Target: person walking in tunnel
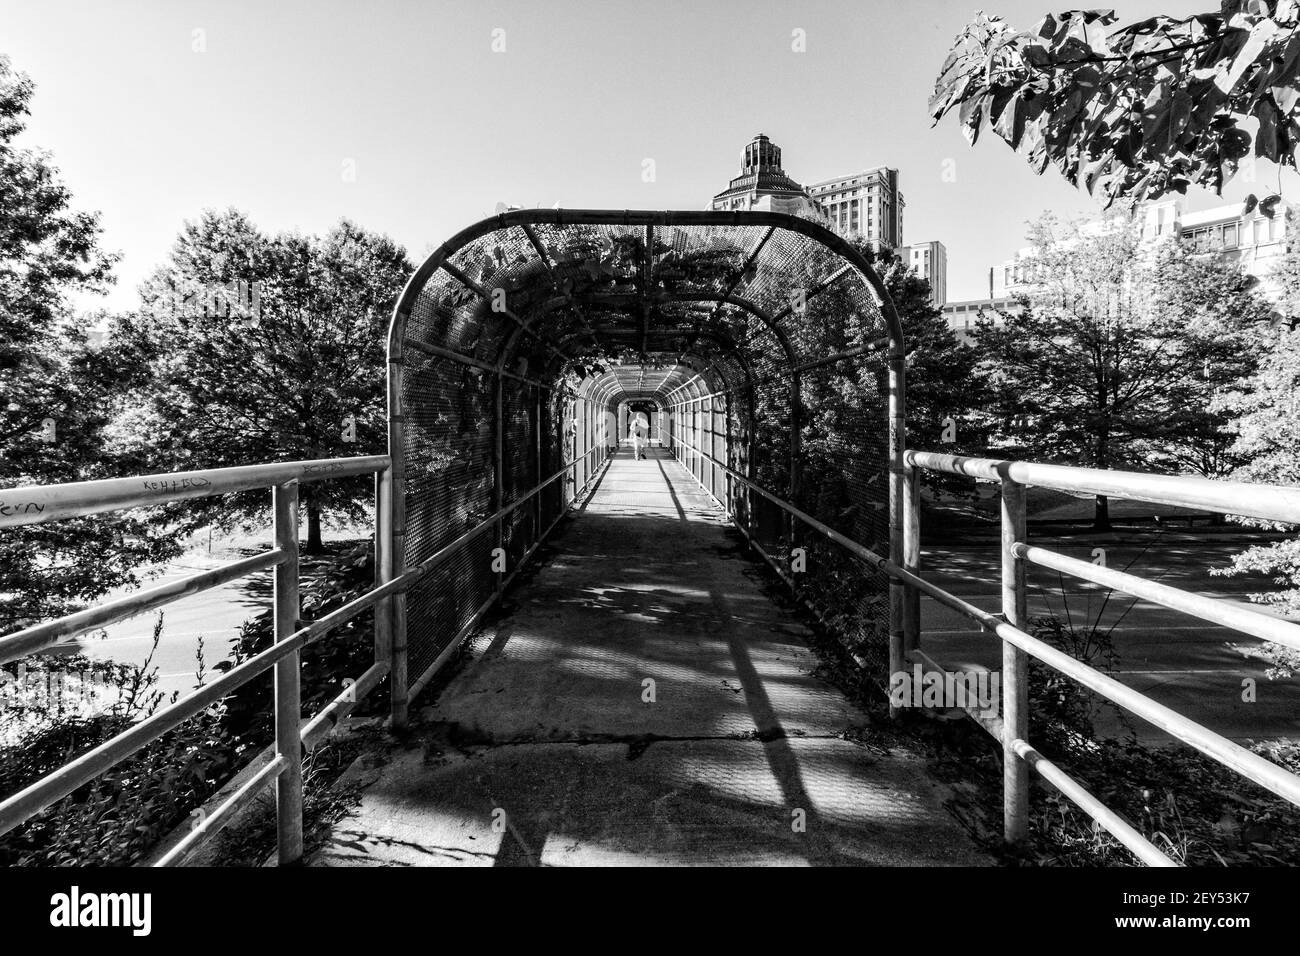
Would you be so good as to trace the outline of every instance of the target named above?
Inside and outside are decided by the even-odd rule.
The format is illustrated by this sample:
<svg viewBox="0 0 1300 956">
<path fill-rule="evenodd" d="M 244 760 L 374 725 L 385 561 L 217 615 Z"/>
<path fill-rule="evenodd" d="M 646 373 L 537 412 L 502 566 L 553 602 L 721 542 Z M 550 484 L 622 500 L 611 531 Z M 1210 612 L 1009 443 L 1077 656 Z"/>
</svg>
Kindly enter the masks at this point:
<svg viewBox="0 0 1300 956">
<path fill-rule="evenodd" d="M 649 432 L 649 422 L 644 412 L 636 411 L 630 417 L 630 431 L 633 443 L 634 458 L 638 460 L 645 458 L 645 449 Z"/>
</svg>

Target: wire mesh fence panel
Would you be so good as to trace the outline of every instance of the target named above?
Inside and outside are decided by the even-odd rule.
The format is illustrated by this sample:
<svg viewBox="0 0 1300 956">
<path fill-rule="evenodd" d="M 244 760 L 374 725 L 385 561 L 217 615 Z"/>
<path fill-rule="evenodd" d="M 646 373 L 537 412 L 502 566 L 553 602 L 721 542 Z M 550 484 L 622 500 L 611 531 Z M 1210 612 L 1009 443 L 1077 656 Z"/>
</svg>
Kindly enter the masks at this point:
<svg viewBox="0 0 1300 956">
<path fill-rule="evenodd" d="M 428 670 L 495 593 L 497 586 L 493 552 L 495 545 L 492 535 L 484 534 L 453 552 L 439 568 L 421 580 L 408 594 L 407 616 L 409 673 L 418 677 Z"/>
<path fill-rule="evenodd" d="M 531 491 L 536 483 L 536 441 L 532 391 L 525 383 L 507 382 L 503 384 L 502 446 L 502 506 L 515 504 Z M 530 506 L 515 508 L 503 521 L 502 542 L 508 571 L 512 571 L 520 565 L 539 535 L 534 509 Z"/>
<path fill-rule="evenodd" d="M 888 555 L 890 538 L 888 437 L 881 428 L 888 394 L 878 386 L 879 360 L 855 358 L 809 370 L 802 374 L 803 421 L 795 506 L 880 555 Z M 833 621 L 841 639 L 853 652 L 879 666 L 887 663 L 888 579 L 881 571 L 869 567 L 833 542 L 794 521 L 791 550 L 801 549 L 801 558 L 792 577 L 796 589 L 825 619 Z"/>
<path fill-rule="evenodd" d="M 405 490 L 405 561 L 416 564 L 571 462 L 573 467 L 448 564 L 446 579 L 421 588 L 408 609 L 413 674 L 451 629 L 487 599 L 500 576 L 491 571 L 490 550 L 499 544 L 511 569 L 599 475 L 604 450 L 626 443 L 628 411 L 647 415 L 651 440 L 666 448 L 714 496 L 850 646 L 877 641 L 886 586 L 882 578 L 848 561 L 784 509 L 727 474 L 728 468 L 830 526 L 884 553 L 890 537 L 889 463 L 900 452 L 890 442 L 889 361 L 884 343 L 902 347 L 885 318 L 882 287 L 861 258 L 820 227 L 774 214 L 618 213 L 519 210 L 470 228 L 454 247 L 438 253 L 399 307 L 393 340 L 404 374 L 399 398 Z"/>
</svg>

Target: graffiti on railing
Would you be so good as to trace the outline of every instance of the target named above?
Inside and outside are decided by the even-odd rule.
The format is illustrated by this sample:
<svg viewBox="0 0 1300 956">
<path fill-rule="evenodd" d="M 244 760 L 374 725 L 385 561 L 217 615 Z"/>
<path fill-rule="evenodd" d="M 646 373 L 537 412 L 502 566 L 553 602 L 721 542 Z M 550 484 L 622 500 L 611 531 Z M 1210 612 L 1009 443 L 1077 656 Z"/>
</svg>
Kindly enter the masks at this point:
<svg viewBox="0 0 1300 956">
<path fill-rule="evenodd" d="M 305 464 L 302 468 L 303 476 L 327 476 L 344 470 L 347 466 L 343 463 L 338 461 L 325 461 L 327 462 Z"/>
<path fill-rule="evenodd" d="M 156 478 L 143 480 L 142 485 L 146 491 L 161 493 L 183 492 L 188 490 L 205 488 L 210 486 L 211 482 L 209 478 L 198 475 L 192 475 L 182 478 Z"/>
</svg>

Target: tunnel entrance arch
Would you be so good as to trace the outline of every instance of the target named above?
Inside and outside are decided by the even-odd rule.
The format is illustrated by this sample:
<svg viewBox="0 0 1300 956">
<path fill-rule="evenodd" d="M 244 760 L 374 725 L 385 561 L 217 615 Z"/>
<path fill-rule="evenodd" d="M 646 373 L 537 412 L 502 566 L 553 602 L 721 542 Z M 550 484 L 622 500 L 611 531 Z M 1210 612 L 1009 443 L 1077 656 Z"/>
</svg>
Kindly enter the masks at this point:
<svg viewBox="0 0 1300 956">
<path fill-rule="evenodd" d="M 435 563 L 440 566 L 395 601 L 393 698 L 418 692 L 566 513 L 592 485 L 627 431 L 619 410 L 653 406 L 659 437 L 807 603 L 833 610 L 860 649 L 898 641 L 902 594 L 879 570 L 863 568 L 824 539 L 805 541 L 789 510 L 773 506 L 769 494 L 902 564 L 904 412 L 904 346 L 900 323 L 880 277 L 848 242 L 812 220 L 766 212 L 515 210 L 473 224 L 431 254 L 412 277 L 395 308 L 388 344 L 389 445 L 393 466 L 382 574 Z M 796 547 L 804 552 L 800 567 L 790 563 Z"/>
</svg>

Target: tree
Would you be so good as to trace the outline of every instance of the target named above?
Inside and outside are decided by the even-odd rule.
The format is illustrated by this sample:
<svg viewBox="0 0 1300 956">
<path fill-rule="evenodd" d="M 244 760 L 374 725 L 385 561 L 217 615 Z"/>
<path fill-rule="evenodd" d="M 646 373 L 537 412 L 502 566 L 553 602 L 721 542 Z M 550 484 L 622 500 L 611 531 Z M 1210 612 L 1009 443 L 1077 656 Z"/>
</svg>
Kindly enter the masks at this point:
<svg viewBox="0 0 1300 956">
<path fill-rule="evenodd" d="M 1108 32 L 1116 18 L 1112 10 L 1087 10 L 1045 16 L 1031 31 L 1017 32 L 999 17 L 980 14 L 958 35 L 937 79 L 929 107 L 935 123 L 954 109 L 972 146 L 985 125 L 1027 159 L 1038 174 L 1053 165 L 1070 183 L 1114 200 L 1122 196 L 1134 202 L 1185 190 L 1193 183 L 1219 191 L 1254 145 L 1254 155 L 1296 169 L 1294 152 L 1300 141 L 1300 4 L 1292 0 L 1223 0 L 1220 11 L 1178 19 L 1160 15 Z"/>
<path fill-rule="evenodd" d="M 1194 337 L 1187 355 L 1189 364 L 1199 360 L 1201 367 L 1186 366 L 1167 419 L 1154 463 L 1163 470 L 1200 475 L 1209 478 L 1226 478 L 1244 462 L 1230 430 L 1231 416 L 1218 402 L 1218 396 L 1255 374 L 1261 357 L 1269 348 L 1276 315 L 1267 301 L 1254 291 L 1255 279 L 1212 255 L 1194 254 L 1185 241 L 1163 242 L 1157 249 L 1149 276 L 1150 306 L 1164 321 Z"/>
<path fill-rule="evenodd" d="M 974 349 L 960 342 L 930 299 L 930 287 L 890 249 L 875 249 L 860 237 L 850 241 L 879 274 L 899 317 L 906 351 L 907 439 L 909 447 L 936 448 L 948 422 L 955 423 L 962 446 L 969 449 L 983 445 L 977 414 L 982 404 L 982 381 L 975 373 L 978 358 Z M 803 413 L 801 478 L 807 505 L 842 484 L 845 470 L 844 449 L 862 446 L 864 439 L 878 443 L 877 453 L 883 461 L 885 408 L 880 403 L 887 392 L 884 361 L 847 361 L 829 365 L 801 376 Z M 880 337 L 881 329 L 870 314 L 863 313 L 845 290 L 833 287 L 810 300 L 797 330 L 799 352 L 810 357 L 836 354 Z M 814 257 L 809 266 L 815 273 L 820 267 Z M 848 507 L 848 502 L 837 502 L 836 507 Z M 782 421 L 779 412 L 771 419 Z"/>
<path fill-rule="evenodd" d="M 268 461 L 340 457 L 381 452 L 385 446 L 385 348 L 392 307 L 412 269 L 403 248 L 344 219 L 323 238 L 293 234 L 264 236 L 244 214 L 208 212 L 183 228 L 168 262 L 144 285 L 144 310 L 119 320 L 112 333 L 152 375 L 142 404 L 129 419 L 135 447 L 163 468 L 221 467 Z M 322 550 L 322 520 L 328 511 L 359 518 L 372 490 L 363 479 L 306 484 L 301 493 L 308 522 L 307 551 Z M 266 501 L 263 493 L 180 503 L 167 514 L 183 530 L 266 517 Z"/>
<path fill-rule="evenodd" d="M 115 257 L 100 249 L 98 216 L 76 210 L 47 154 L 19 148 L 15 141 L 24 128 L 33 87 L 27 76 L 13 72 L 8 59 L 0 56 L 0 488 L 116 477 L 123 463 L 104 448 L 104 434 L 118 391 L 117 377 L 86 331 L 92 321 L 72 318 L 68 295 L 79 290 L 100 291 L 110 282 Z M 0 538 L 0 628 L 8 630 L 63 613 L 114 588 L 136 582 L 135 568 L 170 553 L 172 546 L 164 537 L 152 534 L 137 515 L 120 513 L 7 529 Z"/>
<path fill-rule="evenodd" d="M 976 349 L 960 341 L 931 299 L 931 287 L 893 251 L 872 252 L 863 242 L 859 247 L 878 270 L 899 316 L 906 350 L 907 430 L 908 447 L 934 449 L 949 443 L 953 452 L 981 449 L 988 437 L 982 411 L 986 397 L 983 379 L 975 373 L 979 358 Z M 955 425 L 955 440 L 945 443 L 943 437 L 948 421 Z"/>
<path fill-rule="evenodd" d="M 1243 461 L 1232 476 L 1240 480 L 1282 485 L 1300 485 L 1300 331 L 1279 326 L 1273 346 L 1267 350 L 1254 375 L 1216 397 L 1214 409 L 1228 419 L 1226 430 L 1235 438 L 1231 451 Z M 1291 540 L 1252 547 L 1234 559 L 1233 570 L 1240 572 L 1253 570 L 1279 574 L 1278 583 L 1288 584 L 1287 590 L 1261 598 L 1289 614 L 1300 613 L 1300 542 Z M 1283 298 L 1296 296 L 1300 288 L 1294 277 L 1300 276 L 1300 256 L 1292 251 L 1278 273 L 1291 277 L 1283 287 Z M 1259 527 L 1279 527 L 1273 523 L 1238 517 L 1239 522 Z"/>
<path fill-rule="evenodd" d="M 1176 239 L 1154 248 L 1144 246 L 1136 224 L 1125 219 L 1065 228 L 1049 214 L 1032 227 L 1033 247 L 1025 262 L 1034 276 L 1023 314 L 1006 316 L 1004 323 L 982 322 L 976 331 L 985 374 L 996 396 L 1004 437 L 1036 457 L 1044 455 L 1095 468 L 1132 467 L 1177 470 L 1218 468 L 1213 433 L 1220 420 L 1209 406 L 1213 390 L 1250 372 L 1257 331 L 1251 320 L 1268 312 L 1247 290 L 1245 279 L 1210 260 L 1192 258 Z M 1094 522 L 1098 529 L 1109 528 L 1108 500 L 1098 495 Z M 1208 308 L 1206 299 L 1232 291 Z"/>
</svg>

